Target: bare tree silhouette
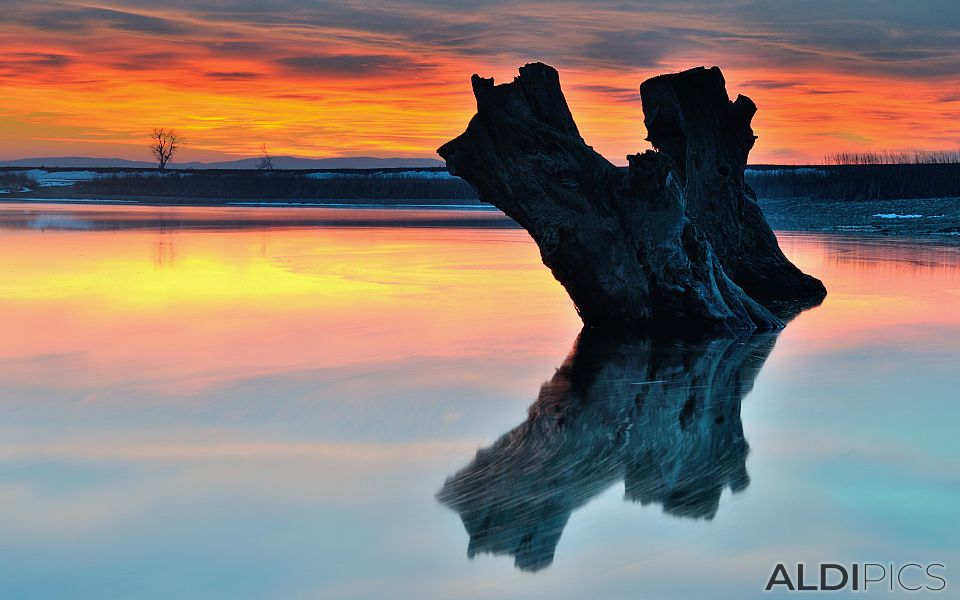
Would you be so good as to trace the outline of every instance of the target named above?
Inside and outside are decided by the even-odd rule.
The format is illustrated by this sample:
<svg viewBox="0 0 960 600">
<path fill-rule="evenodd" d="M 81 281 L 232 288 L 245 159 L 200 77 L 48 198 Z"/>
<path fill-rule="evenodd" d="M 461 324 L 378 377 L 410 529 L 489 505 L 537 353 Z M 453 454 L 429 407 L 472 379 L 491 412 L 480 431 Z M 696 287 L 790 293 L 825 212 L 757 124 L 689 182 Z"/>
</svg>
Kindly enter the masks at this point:
<svg viewBox="0 0 960 600">
<path fill-rule="evenodd" d="M 261 170 L 270 171 L 274 171 L 273 158 L 268 151 L 265 142 L 261 147 L 261 159 L 258 168 Z"/>
<path fill-rule="evenodd" d="M 164 171 L 167 163 L 183 141 L 175 131 L 163 128 L 153 128 L 151 139 L 151 151 L 155 159 L 158 163 L 159 170 Z"/>
</svg>

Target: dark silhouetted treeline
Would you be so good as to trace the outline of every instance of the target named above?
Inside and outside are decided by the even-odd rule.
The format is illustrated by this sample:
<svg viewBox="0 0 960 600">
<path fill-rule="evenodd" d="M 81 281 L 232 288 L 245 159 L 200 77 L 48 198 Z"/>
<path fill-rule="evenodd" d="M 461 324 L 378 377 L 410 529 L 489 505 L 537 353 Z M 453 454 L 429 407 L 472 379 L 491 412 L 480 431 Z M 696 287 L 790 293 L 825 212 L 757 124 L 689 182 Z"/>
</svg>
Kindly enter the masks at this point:
<svg viewBox="0 0 960 600">
<path fill-rule="evenodd" d="M 292 171 L 225 171 L 200 170 L 191 172 L 177 171 L 161 175 L 154 173 L 120 173 L 107 175 L 76 183 L 74 188 L 78 193 L 127 196 L 278 201 L 287 200 L 476 200 L 476 194 L 468 184 L 460 179 L 434 176 L 432 171 L 426 171 L 424 176 L 409 172 L 339 172 L 334 175 L 325 174 L 319 177 L 314 174 Z"/>
<path fill-rule="evenodd" d="M 319 173 L 311 171 L 197 170 L 174 170 L 165 174 L 133 169 L 95 169 L 99 174 L 96 178 L 75 183 L 72 190 L 82 195 L 169 198 L 223 201 L 399 201 L 416 200 L 477 202 L 477 197 L 470 185 L 460 179 L 441 176 L 442 169 L 412 170 L 342 170 Z M 960 197 L 960 162 L 950 161 L 951 153 L 869 153 L 863 154 L 841 153 L 833 156 L 835 164 L 819 166 L 783 166 L 757 165 L 748 167 L 744 180 L 760 198 L 804 198 L 854 200 L 871 200 Z M 37 183 L 23 172 L 0 170 L 0 189 L 15 191 L 37 188 Z"/>
<path fill-rule="evenodd" d="M 859 152 L 838 152 L 826 155 L 824 165 L 890 165 L 913 164 L 953 164 L 960 163 L 960 151 L 885 151 Z"/>
<path fill-rule="evenodd" d="M 839 164 L 817 167 L 769 167 L 761 166 L 749 167 L 744 179 L 760 198 L 804 198 L 858 200 L 871 200 L 960 197 L 960 162 L 932 163 L 909 163 L 868 164 Z"/>
</svg>

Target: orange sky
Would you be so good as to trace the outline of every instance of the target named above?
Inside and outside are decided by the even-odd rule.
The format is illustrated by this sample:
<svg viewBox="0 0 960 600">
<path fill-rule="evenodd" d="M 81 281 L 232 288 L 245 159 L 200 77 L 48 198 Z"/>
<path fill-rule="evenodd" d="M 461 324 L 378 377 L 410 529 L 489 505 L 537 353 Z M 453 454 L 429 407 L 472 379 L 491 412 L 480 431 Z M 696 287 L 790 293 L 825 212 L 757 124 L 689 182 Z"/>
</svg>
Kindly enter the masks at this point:
<svg viewBox="0 0 960 600">
<path fill-rule="evenodd" d="M 618 164 L 626 154 L 647 149 L 636 88 L 648 76 L 698 65 L 718 65 L 725 71 L 731 95 L 746 93 L 761 107 L 753 126 L 760 137 L 750 161 L 788 163 L 819 162 L 826 153 L 842 150 L 956 150 L 960 145 L 960 3 L 931 1 L 911 4 L 870 1 L 843 6 L 824 1 L 594 2 L 356 2 L 220 0 L 168 1 L 160 8 L 145 0 L 114 2 L 0 2 L 5 17 L 0 27 L 4 50 L 0 67 L 0 160 L 32 156 L 84 155 L 148 160 L 147 131 L 160 126 L 175 128 L 188 140 L 178 160 L 205 160 L 256 155 L 264 142 L 274 155 L 435 157 L 435 148 L 463 130 L 474 109 L 468 76 L 475 72 L 507 81 L 521 64 L 539 59 L 558 68 L 574 115 L 588 143 Z"/>
</svg>

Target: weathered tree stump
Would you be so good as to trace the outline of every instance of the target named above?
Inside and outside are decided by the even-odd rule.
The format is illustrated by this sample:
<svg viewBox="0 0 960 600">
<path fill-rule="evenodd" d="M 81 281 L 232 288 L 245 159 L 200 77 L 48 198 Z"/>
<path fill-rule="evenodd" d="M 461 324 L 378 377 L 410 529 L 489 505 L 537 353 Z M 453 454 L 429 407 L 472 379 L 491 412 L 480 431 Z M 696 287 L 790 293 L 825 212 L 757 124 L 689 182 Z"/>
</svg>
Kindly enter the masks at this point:
<svg viewBox="0 0 960 600">
<path fill-rule="evenodd" d="M 464 133 L 438 149 L 450 173 L 469 181 L 483 201 L 495 205 L 526 229 L 537 243 L 544 263 L 567 291 L 587 327 L 638 333 L 699 333 L 718 330 L 740 333 L 781 328 L 783 323 L 758 301 L 822 298 L 827 293 L 819 281 L 801 272 L 784 257 L 750 190 L 742 183 L 747 154 L 755 141 L 749 122 L 757 108 L 745 96 L 729 102 L 720 69 L 697 69 L 650 79 L 640 87 L 649 139 L 660 152 L 649 151 L 629 157 L 626 171 L 613 165 L 584 143 L 563 96 L 556 69 L 540 63 L 525 65 L 512 83 L 495 85 L 492 79 L 471 78 L 478 109 Z"/>
</svg>

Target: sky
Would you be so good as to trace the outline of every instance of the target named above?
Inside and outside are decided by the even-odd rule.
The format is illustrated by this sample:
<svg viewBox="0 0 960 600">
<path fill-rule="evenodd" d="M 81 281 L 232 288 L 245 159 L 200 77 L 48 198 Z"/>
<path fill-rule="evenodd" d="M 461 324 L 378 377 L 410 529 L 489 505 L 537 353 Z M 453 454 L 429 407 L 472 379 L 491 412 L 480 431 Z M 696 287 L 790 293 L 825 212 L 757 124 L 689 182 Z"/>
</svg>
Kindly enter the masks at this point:
<svg viewBox="0 0 960 600">
<path fill-rule="evenodd" d="M 720 0 L 712 2 L 598 0 L 575 2 L 551 0 L 467 2 L 459 0 L 310 1 L 298 0 L 125 0 L 101 2 L 1 1 L 0 42 L 0 160 L 34 156 L 94 156 L 149 160 L 148 135 L 153 127 L 174 128 L 186 141 L 176 160 L 214 160 L 257 155 L 264 143 L 272 155 L 324 156 L 436 157 L 434 149 L 461 132 L 476 108 L 468 82 L 473 72 L 508 82 L 526 62 L 542 61 L 557 68 L 572 111 L 587 142 L 613 162 L 624 165 L 626 155 L 647 149 L 637 88 L 647 77 L 697 66 L 720 66 L 731 96 L 748 95 L 760 106 L 753 126 L 759 137 L 751 163 L 816 163 L 832 152 L 878 150 L 957 150 L 960 143 L 960 1 L 944 0 L 829 2 L 822 0 Z"/>
</svg>

